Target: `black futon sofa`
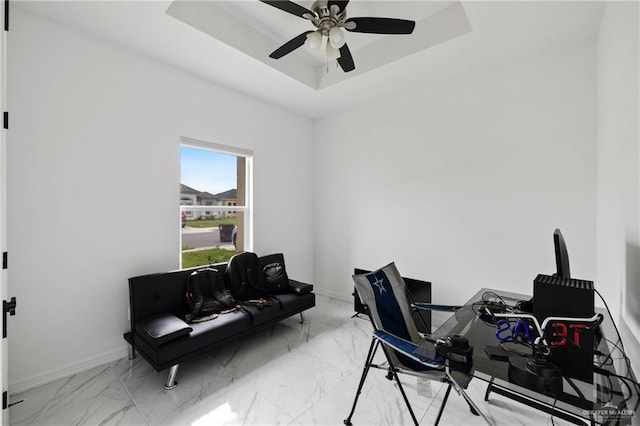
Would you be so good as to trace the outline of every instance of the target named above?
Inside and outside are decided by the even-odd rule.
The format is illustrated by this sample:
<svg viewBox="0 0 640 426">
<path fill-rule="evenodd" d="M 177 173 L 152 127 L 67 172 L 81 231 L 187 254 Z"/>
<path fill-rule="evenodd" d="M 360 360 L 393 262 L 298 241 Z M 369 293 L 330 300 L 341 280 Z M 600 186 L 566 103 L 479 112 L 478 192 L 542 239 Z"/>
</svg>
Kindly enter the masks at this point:
<svg viewBox="0 0 640 426">
<path fill-rule="evenodd" d="M 187 323 L 185 317 L 187 310 L 185 295 L 187 279 L 196 268 L 163 273 L 157 273 L 129 278 L 130 310 L 131 330 L 123 335 L 125 339 L 130 345 L 130 358 L 134 358 L 137 350 L 158 372 L 170 368 L 164 389 L 171 389 L 175 387 L 178 364 L 192 356 L 205 352 L 238 338 L 271 326 L 279 321 L 296 314 L 301 314 L 301 324 L 305 322 L 304 311 L 315 306 L 315 298 L 312 285 L 289 279 L 289 288 L 283 293 L 277 294 L 269 307 L 244 306 L 233 312 L 221 314 L 215 319 L 203 322 Z M 217 264 L 210 267 L 223 274 L 228 264 Z M 261 258 L 269 259 L 277 254 Z"/>
</svg>

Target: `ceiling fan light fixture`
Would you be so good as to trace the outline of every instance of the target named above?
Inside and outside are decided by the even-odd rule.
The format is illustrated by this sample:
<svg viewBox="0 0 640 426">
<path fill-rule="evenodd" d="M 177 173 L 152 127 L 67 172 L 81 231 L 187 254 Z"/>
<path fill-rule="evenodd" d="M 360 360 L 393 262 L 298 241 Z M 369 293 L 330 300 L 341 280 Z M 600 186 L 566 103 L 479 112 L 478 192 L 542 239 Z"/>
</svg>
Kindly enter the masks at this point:
<svg viewBox="0 0 640 426">
<path fill-rule="evenodd" d="M 336 60 L 341 57 L 340 51 L 332 46 L 331 43 L 327 43 L 327 48 L 326 46 L 327 54 L 327 59 L 330 60 Z"/>
<path fill-rule="evenodd" d="M 310 48 L 315 49 L 319 49 L 322 43 L 323 38 L 322 35 L 321 31 L 317 30 L 307 35 L 307 39 L 306 42 Z"/>
<path fill-rule="evenodd" d="M 342 47 L 345 43 L 345 33 L 339 26 L 335 26 L 330 29 L 329 34 L 329 41 L 331 45 L 334 49 L 338 49 Z"/>
</svg>

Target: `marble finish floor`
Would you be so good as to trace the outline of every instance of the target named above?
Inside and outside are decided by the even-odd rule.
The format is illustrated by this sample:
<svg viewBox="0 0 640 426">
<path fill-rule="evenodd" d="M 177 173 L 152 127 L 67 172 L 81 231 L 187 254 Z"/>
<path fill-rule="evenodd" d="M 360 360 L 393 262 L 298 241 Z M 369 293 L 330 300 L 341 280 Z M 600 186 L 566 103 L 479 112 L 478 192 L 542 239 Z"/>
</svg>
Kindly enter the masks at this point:
<svg viewBox="0 0 640 426">
<path fill-rule="evenodd" d="M 133 360 L 124 359 L 65 378 L 16 395 L 11 395 L 10 402 L 25 400 L 9 409 L 11 425 L 283 425 L 341 425 L 350 410 L 370 341 L 371 326 L 366 319 L 352 317 L 352 304 L 318 295 L 316 307 L 307 312 L 308 324 L 300 325 L 298 316 L 287 319 L 270 330 L 251 336 L 228 347 L 193 359 L 180 365 L 177 378 L 178 386 L 170 392 L 162 388 L 168 372 L 157 373 L 140 356 Z M 396 384 L 387 380 L 383 371 L 371 369 L 352 420 L 354 425 L 411 425 L 412 421 Z M 492 422 L 499 425 L 560 425 L 564 423 L 545 414 L 495 395 L 486 403 L 483 399 L 486 384 L 474 379 L 467 391 Z M 419 382 L 415 377 L 403 376 L 402 383 L 421 424 L 433 424 L 446 389 L 439 382 Z M 472 415 L 461 397 L 452 392 L 441 420 L 442 425 L 467 425 L 484 424 L 481 418 Z"/>
</svg>

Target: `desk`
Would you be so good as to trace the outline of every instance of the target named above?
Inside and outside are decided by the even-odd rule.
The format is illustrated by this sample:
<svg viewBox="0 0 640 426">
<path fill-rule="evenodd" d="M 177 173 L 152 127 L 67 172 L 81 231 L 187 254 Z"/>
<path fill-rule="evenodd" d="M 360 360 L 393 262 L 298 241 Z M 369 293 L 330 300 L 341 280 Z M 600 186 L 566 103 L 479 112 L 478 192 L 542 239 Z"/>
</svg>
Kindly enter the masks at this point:
<svg viewBox="0 0 640 426">
<path fill-rule="evenodd" d="M 433 335 L 438 336 L 458 334 L 466 337 L 474 348 L 473 361 L 473 376 L 488 383 L 485 400 L 489 399 L 491 392 L 496 393 L 541 410 L 554 416 L 576 424 L 630 424 L 639 402 L 637 390 L 614 375 L 627 376 L 628 371 L 620 352 L 613 347 L 606 339 L 617 343 L 617 335 L 610 318 L 604 310 L 595 309 L 603 314 L 605 319 L 601 325 L 603 337 L 597 350 L 605 355 L 594 357 L 594 365 L 605 364 L 595 369 L 593 384 L 575 380 L 564 380 L 562 394 L 556 399 L 530 390 L 509 382 L 508 375 L 508 362 L 489 358 L 483 349 L 487 345 L 497 346 L 496 327 L 480 319 L 471 305 L 482 300 L 482 295 L 487 292 L 495 293 L 502 297 L 508 305 L 513 306 L 517 301 L 528 300 L 529 296 L 498 290 L 483 288 L 474 295 L 469 301 L 438 328 Z M 522 346 L 521 351 L 525 352 L 527 348 Z M 629 372 L 630 377 L 635 381 L 635 377 Z M 610 360 L 615 360 L 611 365 Z"/>
</svg>

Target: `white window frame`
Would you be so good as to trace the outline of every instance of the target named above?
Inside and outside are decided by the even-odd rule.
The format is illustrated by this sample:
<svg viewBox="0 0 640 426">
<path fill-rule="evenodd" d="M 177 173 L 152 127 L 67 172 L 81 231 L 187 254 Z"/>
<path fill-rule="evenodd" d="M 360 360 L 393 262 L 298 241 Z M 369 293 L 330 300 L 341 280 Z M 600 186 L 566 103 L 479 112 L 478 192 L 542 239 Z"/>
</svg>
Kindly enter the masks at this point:
<svg viewBox="0 0 640 426">
<path fill-rule="evenodd" d="M 183 136 L 179 138 L 180 146 L 184 146 L 194 148 L 211 151 L 223 154 L 232 155 L 245 158 L 245 206 L 235 206 L 231 209 L 235 212 L 244 212 L 244 251 L 253 251 L 253 151 L 248 149 L 195 139 Z M 204 206 L 190 205 L 184 205 L 180 204 L 180 212 L 189 211 L 207 211 L 224 212 L 230 210 L 228 206 L 202 205 Z M 179 249 L 180 265 L 182 266 L 181 254 Z"/>
</svg>

